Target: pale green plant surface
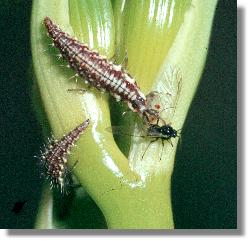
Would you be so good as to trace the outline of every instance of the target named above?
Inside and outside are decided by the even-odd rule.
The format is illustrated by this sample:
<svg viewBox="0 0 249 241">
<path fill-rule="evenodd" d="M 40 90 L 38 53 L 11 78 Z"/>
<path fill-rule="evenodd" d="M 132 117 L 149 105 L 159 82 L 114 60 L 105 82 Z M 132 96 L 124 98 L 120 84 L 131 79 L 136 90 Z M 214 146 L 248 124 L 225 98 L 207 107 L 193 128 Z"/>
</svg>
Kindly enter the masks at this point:
<svg viewBox="0 0 249 241">
<path fill-rule="evenodd" d="M 89 0 L 62 0 L 38 0 L 33 2 L 32 25 L 32 48 L 34 68 L 37 80 L 37 85 L 46 114 L 53 133 L 58 138 L 86 119 L 90 117 L 91 125 L 77 143 L 77 148 L 73 149 L 69 159 L 69 165 L 73 166 L 75 159 L 79 161 L 73 171 L 79 182 L 93 199 L 102 211 L 107 223 L 108 228 L 159 228 L 170 229 L 174 227 L 171 207 L 170 192 L 170 182 L 178 139 L 173 140 L 173 148 L 169 143 L 165 143 L 161 157 L 162 144 L 159 140 L 151 145 L 143 159 L 141 158 L 150 140 L 140 140 L 133 138 L 131 144 L 131 148 L 127 159 L 118 148 L 111 134 L 106 131 L 106 127 L 111 126 L 107 94 L 101 94 L 94 90 L 90 90 L 84 95 L 67 92 L 68 88 L 86 88 L 82 81 L 76 82 L 69 78 L 73 75 L 72 71 L 62 68 L 54 55 L 56 50 L 43 51 L 48 48 L 49 40 L 46 36 L 42 21 L 47 15 L 66 32 L 76 37 L 82 42 L 87 42 L 91 47 L 96 49 L 109 58 L 114 58 L 121 63 L 127 50 L 128 56 L 128 70 L 134 77 L 144 93 L 154 90 L 163 91 L 162 100 L 168 105 L 176 105 L 173 112 L 169 109 L 163 114 L 176 130 L 182 127 L 200 78 L 205 61 L 216 0 L 208 1 L 173 1 L 162 0 L 154 1 L 111 1 Z M 48 193 L 44 198 L 38 215 L 37 228 L 51 228 L 55 226 L 56 220 L 40 216 L 52 205 Z M 176 93 L 176 87 L 180 79 L 179 75 L 171 75 L 171 69 L 177 69 L 182 79 L 180 93 Z M 169 98 L 167 94 L 168 89 L 173 86 L 175 94 Z M 135 127 L 135 133 L 139 133 Z"/>
</svg>

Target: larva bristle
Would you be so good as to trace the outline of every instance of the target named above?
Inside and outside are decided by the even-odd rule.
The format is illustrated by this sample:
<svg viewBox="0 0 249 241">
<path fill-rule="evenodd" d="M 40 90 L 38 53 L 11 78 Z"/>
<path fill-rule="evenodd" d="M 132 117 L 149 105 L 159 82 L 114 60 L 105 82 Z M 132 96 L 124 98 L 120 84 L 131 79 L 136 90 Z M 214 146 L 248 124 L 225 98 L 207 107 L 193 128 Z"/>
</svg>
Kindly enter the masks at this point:
<svg viewBox="0 0 249 241">
<path fill-rule="evenodd" d="M 152 138 L 150 131 L 153 130 L 157 137 L 163 140 L 173 138 L 177 136 L 176 130 L 173 129 L 170 125 L 165 122 L 157 108 L 150 106 L 146 97 L 142 92 L 135 81 L 130 74 L 121 67 L 108 60 L 104 57 L 100 55 L 97 51 L 89 49 L 86 45 L 76 40 L 61 30 L 58 25 L 54 24 L 50 18 L 46 17 L 44 23 L 50 36 L 52 39 L 54 44 L 60 51 L 68 63 L 68 67 L 70 67 L 81 77 L 85 79 L 85 82 L 101 91 L 105 90 L 111 94 L 118 102 L 120 100 L 125 102 L 132 111 L 137 113 L 145 122 L 148 128 L 147 132 Z M 160 131 L 162 131 L 164 135 L 161 135 Z M 166 129 L 169 133 L 164 132 Z"/>
<path fill-rule="evenodd" d="M 72 68 L 78 75 L 86 80 L 88 84 L 95 87 L 99 90 L 104 90 L 110 93 L 117 101 L 121 100 L 127 103 L 129 108 L 134 112 L 138 113 L 144 120 L 144 116 L 149 121 L 148 115 L 155 115 L 155 111 L 151 113 L 148 109 L 146 98 L 137 85 L 136 81 L 119 65 L 115 65 L 112 61 L 108 61 L 105 57 L 101 55 L 95 50 L 89 49 L 85 43 L 81 43 L 61 30 L 58 25 L 54 24 L 50 18 L 46 17 L 44 23 L 50 36 L 52 39 L 54 44 L 60 51 L 69 64 L 66 66 Z M 158 117 L 157 113 L 155 117 Z"/>
<path fill-rule="evenodd" d="M 80 136 L 88 126 L 90 122 L 89 123 L 89 119 L 88 119 L 65 135 L 59 140 L 57 140 L 53 137 L 48 139 L 48 141 L 40 155 L 40 161 L 45 169 L 45 174 L 46 178 L 50 181 L 50 187 L 58 187 L 63 194 L 67 188 L 67 184 L 71 182 L 69 181 L 70 177 L 70 171 L 67 165 L 67 158 L 70 153 L 72 147 L 74 146 L 76 141 L 78 140 Z"/>
</svg>

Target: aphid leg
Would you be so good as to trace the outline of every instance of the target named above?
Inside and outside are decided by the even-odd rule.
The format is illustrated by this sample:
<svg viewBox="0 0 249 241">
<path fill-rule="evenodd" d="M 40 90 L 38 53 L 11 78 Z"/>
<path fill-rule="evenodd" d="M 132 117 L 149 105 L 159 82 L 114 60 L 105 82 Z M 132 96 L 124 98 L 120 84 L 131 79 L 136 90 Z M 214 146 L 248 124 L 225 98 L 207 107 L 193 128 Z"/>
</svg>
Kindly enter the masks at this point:
<svg viewBox="0 0 249 241">
<path fill-rule="evenodd" d="M 179 138 L 179 146 L 181 146 L 182 142 L 182 140 L 181 135 L 177 135 Z"/>
<path fill-rule="evenodd" d="M 145 114 L 143 117 L 143 120 L 146 126 L 151 126 L 149 125 L 153 122 L 152 121 L 149 117 L 149 116 Z"/>
<path fill-rule="evenodd" d="M 160 160 L 161 161 L 164 147 L 164 141 L 165 140 L 161 139 L 162 143 L 162 147 L 161 151 Z"/>
<path fill-rule="evenodd" d="M 159 116 L 157 119 L 156 125 L 157 124 L 158 126 L 159 122 L 160 121 L 164 124 L 162 125 L 166 125 L 166 121 L 162 118 Z M 160 113 L 161 115 L 161 112 Z M 169 124 L 169 123 L 168 122 L 168 124 Z"/>
<path fill-rule="evenodd" d="M 171 145 L 173 148 L 173 144 L 171 139 L 167 139 L 167 140 Z"/>
<path fill-rule="evenodd" d="M 177 130 L 177 137 L 179 137 L 179 145 L 181 145 L 182 140 L 181 136 L 181 132 L 182 128 L 181 128 Z"/>
<path fill-rule="evenodd" d="M 146 148 L 142 156 L 141 161 L 143 160 L 144 156 L 148 149 L 151 144 L 159 139 L 160 138 L 155 138 L 154 140 L 150 141 L 150 142 Z"/>
<path fill-rule="evenodd" d="M 182 128 L 181 128 L 176 131 L 178 132 L 176 133 L 181 134 L 181 132 Z"/>
</svg>

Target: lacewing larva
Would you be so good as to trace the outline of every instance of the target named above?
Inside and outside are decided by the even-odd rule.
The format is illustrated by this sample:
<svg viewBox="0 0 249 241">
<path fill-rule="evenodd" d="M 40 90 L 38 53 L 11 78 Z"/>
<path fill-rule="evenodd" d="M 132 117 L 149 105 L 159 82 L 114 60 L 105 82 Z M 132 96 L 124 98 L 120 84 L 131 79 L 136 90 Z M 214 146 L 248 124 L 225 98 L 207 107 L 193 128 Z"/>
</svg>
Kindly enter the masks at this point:
<svg viewBox="0 0 249 241">
<path fill-rule="evenodd" d="M 70 66 L 79 76 L 84 78 L 86 83 L 100 90 L 109 92 L 118 101 L 122 100 L 127 103 L 128 107 L 134 112 L 137 112 L 140 117 L 148 123 L 156 119 L 161 119 L 158 111 L 152 108 L 148 105 L 146 97 L 142 92 L 133 78 L 119 65 L 114 64 L 105 57 L 101 56 L 98 52 L 89 49 L 87 45 L 76 40 L 60 29 L 50 18 L 46 17 L 44 23 L 47 29 L 49 35 L 52 39 L 55 47 L 59 49 L 63 58 L 67 60 Z"/>
<path fill-rule="evenodd" d="M 121 100 L 127 103 L 130 110 L 137 113 L 144 121 L 147 126 L 147 130 L 148 136 L 152 136 L 150 134 L 152 131 L 154 137 L 163 140 L 168 140 L 177 137 L 177 132 L 171 125 L 166 123 L 161 117 L 159 111 L 160 105 L 158 105 L 151 107 L 146 97 L 150 95 L 145 96 L 140 89 L 134 79 L 130 76 L 128 72 L 119 65 L 114 64 L 105 57 L 101 56 L 98 52 L 92 50 L 84 43 L 82 43 L 73 38 L 69 35 L 61 30 L 49 17 L 45 17 L 44 22 L 46 29 L 47 27 L 48 34 L 52 39 L 55 47 L 59 49 L 62 56 L 68 62 L 70 67 L 76 72 L 76 74 L 85 79 L 85 82 L 101 91 L 107 91 L 119 101 Z M 158 125 L 160 120 L 163 125 Z"/>
<path fill-rule="evenodd" d="M 53 137 L 48 139 L 48 142 L 43 151 L 42 149 L 39 158 L 41 163 L 45 169 L 45 174 L 46 178 L 50 181 L 51 188 L 55 186 L 59 187 L 62 194 L 64 192 L 70 176 L 70 171 L 67 165 L 67 158 L 70 153 L 71 149 L 75 144 L 75 142 L 79 139 L 80 135 L 84 133 L 90 122 L 88 118 L 87 120 L 83 122 L 61 138 L 61 139 L 57 140 Z"/>
</svg>

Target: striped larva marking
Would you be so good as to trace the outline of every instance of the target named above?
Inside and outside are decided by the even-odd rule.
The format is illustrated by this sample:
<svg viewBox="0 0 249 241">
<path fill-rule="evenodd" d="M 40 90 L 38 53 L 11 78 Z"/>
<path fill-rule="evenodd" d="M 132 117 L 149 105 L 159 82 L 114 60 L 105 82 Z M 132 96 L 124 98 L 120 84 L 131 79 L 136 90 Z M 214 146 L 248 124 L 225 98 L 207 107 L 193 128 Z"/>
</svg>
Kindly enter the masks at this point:
<svg viewBox="0 0 249 241">
<path fill-rule="evenodd" d="M 59 49 L 64 59 L 66 59 L 72 69 L 81 77 L 83 77 L 88 84 L 95 87 L 99 90 L 109 92 L 118 101 L 122 100 L 127 103 L 128 106 L 133 112 L 137 112 L 140 117 L 144 120 L 146 124 L 149 124 L 156 120 L 162 120 L 158 111 L 148 105 L 146 97 L 139 88 L 136 82 L 120 65 L 116 65 L 109 61 L 98 53 L 89 49 L 87 45 L 76 40 L 61 30 L 50 18 L 46 17 L 44 23 L 47 29 L 49 35 L 52 39 L 55 47 Z"/>
<path fill-rule="evenodd" d="M 41 152 L 39 158 L 45 169 L 45 174 L 47 178 L 50 182 L 50 186 L 51 188 L 55 186 L 60 188 L 61 193 L 65 192 L 66 185 L 70 179 L 70 171 L 67 165 L 67 157 L 70 153 L 71 149 L 75 144 L 75 143 L 88 126 L 90 122 L 88 118 L 87 120 L 82 123 L 65 135 L 59 140 L 57 140 L 53 137 L 48 139 L 48 142 L 44 149 Z"/>
<path fill-rule="evenodd" d="M 119 101 L 121 100 L 127 103 L 128 107 L 134 112 L 137 112 L 140 117 L 144 120 L 147 130 L 147 136 L 158 139 L 170 141 L 171 138 L 175 138 L 178 136 L 176 131 L 170 124 L 165 122 L 161 115 L 162 111 L 158 112 L 162 105 L 153 106 L 139 88 L 136 82 L 120 65 L 116 65 L 109 61 L 108 61 L 106 57 L 102 56 L 97 52 L 89 49 L 87 45 L 76 40 L 61 30 L 50 18 L 46 17 L 44 23 L 48 31 L 48 35 L 52 38 L 54 46 L 58 48 L 64 59 L 66 59 L 70 67 L 75 71 L 77 75 L 84 78 L 85 82 L 101 91 L 107 91 Z"/>
</svg>

